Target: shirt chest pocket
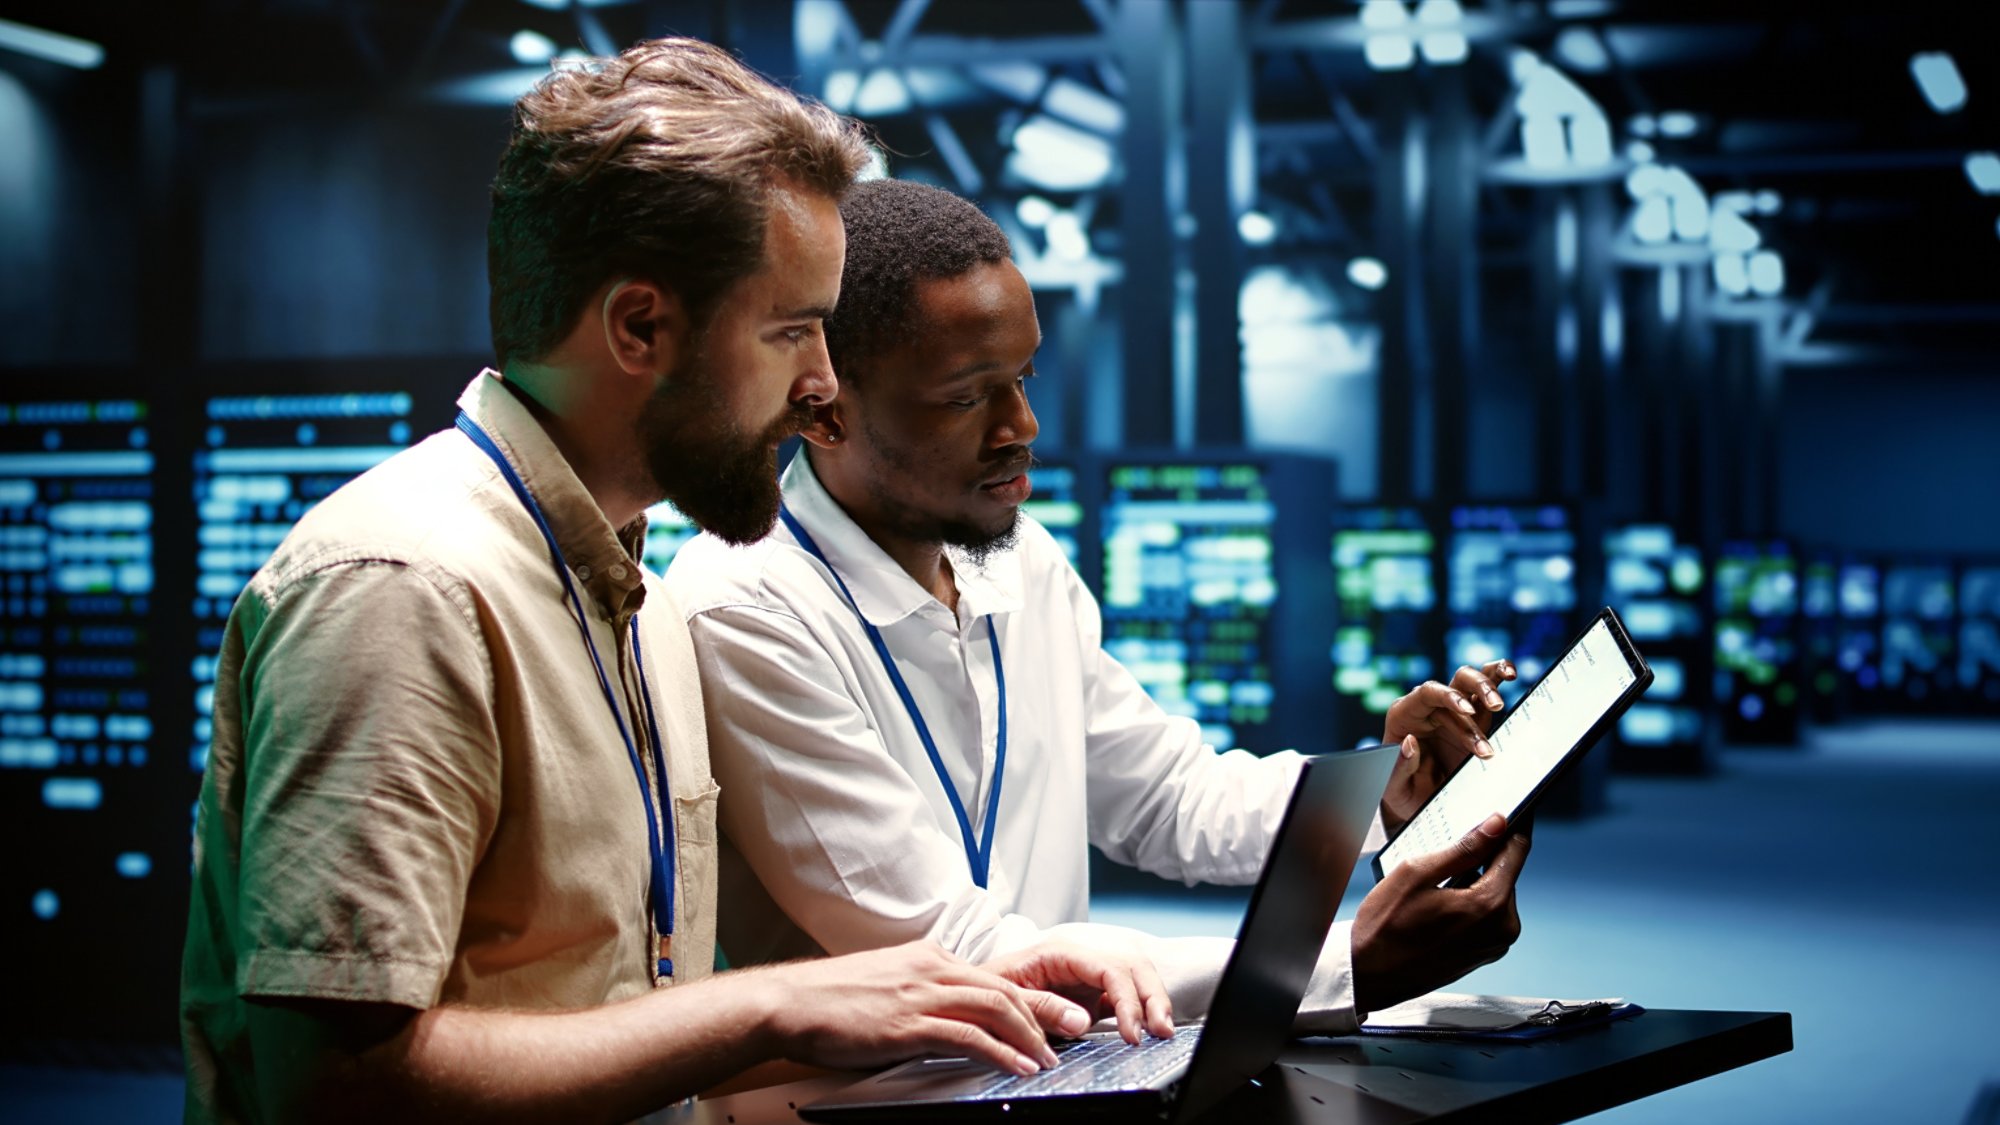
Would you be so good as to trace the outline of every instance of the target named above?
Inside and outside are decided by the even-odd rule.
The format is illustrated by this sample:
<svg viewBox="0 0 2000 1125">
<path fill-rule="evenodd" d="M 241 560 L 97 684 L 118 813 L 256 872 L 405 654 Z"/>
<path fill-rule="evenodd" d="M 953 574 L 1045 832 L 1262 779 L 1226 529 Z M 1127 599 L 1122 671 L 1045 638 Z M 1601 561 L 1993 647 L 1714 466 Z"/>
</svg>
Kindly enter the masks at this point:
<svg viewBox="0 0 2000 1125">
<path fill-rule="evenodd" d="M 677 922 L 676 947 L 683 951 L 678 959 L 680 969 L 676 979 L 689 982 L 708 975 L 711 967 L 706 952 L 715 948 L 716 902 L 718 875 L 718 849 L 716 839 L 716 823 L 719 788 L 711 778 L 702 778 L 703 790 L 689 795 L 676 795 L 673 799 L 679 888 L 683 909 Z"/>
</svg>

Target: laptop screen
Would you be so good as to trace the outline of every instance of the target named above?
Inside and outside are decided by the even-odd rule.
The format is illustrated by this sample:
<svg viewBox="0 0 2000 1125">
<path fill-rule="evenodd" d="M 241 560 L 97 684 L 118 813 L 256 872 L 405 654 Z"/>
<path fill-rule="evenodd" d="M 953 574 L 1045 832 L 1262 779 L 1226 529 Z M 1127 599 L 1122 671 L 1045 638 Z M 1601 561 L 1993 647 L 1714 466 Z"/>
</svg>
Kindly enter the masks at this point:
<svg viewBox="0 0 2000 1125">
<path fill-rule="evenodd" d="M 1220 980 L 1175 1112 L 1180 1120 L 1202 1111 L 1269 1067 L 1289 1040 L 1294 1020 L 1394 764 L 1399 748 L 1387 746 L 1308 758 L 1245 915 L 1236 948 Z"/>
</svg>

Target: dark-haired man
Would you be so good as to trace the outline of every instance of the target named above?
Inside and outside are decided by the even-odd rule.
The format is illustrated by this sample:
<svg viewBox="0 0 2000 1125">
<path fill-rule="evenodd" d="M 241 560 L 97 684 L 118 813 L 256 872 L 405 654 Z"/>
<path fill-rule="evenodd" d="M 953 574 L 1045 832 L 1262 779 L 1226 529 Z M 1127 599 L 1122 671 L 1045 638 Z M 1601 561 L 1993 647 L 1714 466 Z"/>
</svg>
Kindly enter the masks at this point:
<svg viewBox="0 0 2000 1125">
<path fill-rule="evenodd" d="M 852 126 L 769 85 L 713 46 L 668 39 L 549 77 L 522 101 L 494 186 L 489 238 L 493 334 L 501 372 L 482 372 L 463 393 L 458 423 L 349 483 L 302 519 L 244 591 L 229 618 L 217 681 L 214 737 L 201 797 L 182 1003 L 190 1120 L 628 1119 L 769 1057 L 858 1066 L 934 1051 L 971 1055 L 1021 1073 L 1052 1062 L 1043 1029 L 1080 1030 L 1089 1016 L 1046 986 L 1118 1008 L 1133 1038 L 1153 978 L 1136 959 L 1053 945 L 980 969 L 927 944 L 714 978 L 715 799 L 689 637 L 678 612 L 639 563 L 645 508 L 665 497 L 714 533 L 740 542 L 766 533 L 777 511 L 774 447 L 835 394 L 820 329 L 839 292 L 843 233 L 835 202 L 868 157 Z"/>
<path fill-rule="evenodd" d="M 1037 426 L 1025 391 L 1040 337 L 1032 296 L 1000 229 L 964 199 L 910 182 L 862 183 L 841 204 L 848 240 L 841 303 L 827 330 L 840 393 L 815 407 L 804 450 L 785 474 L 783 524 L 761 543 L 736 547 L 706 535 L 680 550 L 667 579 L 692 628 L 707 701 L 712 759 L 724 790 L 724 948 L 735 961 L 871 948 L 924 936 L 975 959 L 1055 936 L 1144 954 L 1155 963 L 1181 1016 L 1203 1013 L 1230 947 L 1225 939 L 1164 939 L 1087 922 L 1086 841 L 1123 863 L 1187 882 L 1253 882 L 1298 772 L 1297 755 L 1216 754 L 1191 720 L 1165 714 L 1102 648 L 1098 607 L 1046 530 L 1020 514 Z M 1299 1016 L 1302 1030 L 1351 1031 L 1361 1014 L 1433 989 L 1500 955 L 1519 932 L 1512 888 L 1529 846 L 1496 815 L 1458 846 L 1401 869 L 1368 896 L 1353 927 L 1335 927 Z M 1414 691 L 1392 709 L 1384 736 L 1405 746 L 1382 811 L 1392 824 L 1408 817 L 1465 753 L 1490 754 L 1483 738 L 1511 667 L 1499 662 Z M 1483 865 L 1487 871 L 1467 889 L 1437 885 Z"/>
</svg>

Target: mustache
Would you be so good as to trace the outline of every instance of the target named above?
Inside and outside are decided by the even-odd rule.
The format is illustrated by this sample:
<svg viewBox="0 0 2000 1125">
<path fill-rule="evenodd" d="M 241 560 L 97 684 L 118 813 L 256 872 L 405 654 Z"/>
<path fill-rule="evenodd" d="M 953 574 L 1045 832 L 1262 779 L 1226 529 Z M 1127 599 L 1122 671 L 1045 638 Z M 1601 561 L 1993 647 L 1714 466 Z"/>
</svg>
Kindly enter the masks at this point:
<svg viewBox="0 0 2000 1125">
<path fill-rule="evenodd" d="M 763 436 L 766 442 L 773 444 L 801 433 L 813 423 L 813 414 L 811 404 L 802 401 L 788 403 L 785 409 L 770 425 Z"/>
<path fill-rule="evenodd" d="M 1034 454 L 1031 448 L 1024 448 L 1019 454 L 1003 463 L 989 479 L 1000 480 L 1027 473 L 1042 463 Z"/>
</svg>

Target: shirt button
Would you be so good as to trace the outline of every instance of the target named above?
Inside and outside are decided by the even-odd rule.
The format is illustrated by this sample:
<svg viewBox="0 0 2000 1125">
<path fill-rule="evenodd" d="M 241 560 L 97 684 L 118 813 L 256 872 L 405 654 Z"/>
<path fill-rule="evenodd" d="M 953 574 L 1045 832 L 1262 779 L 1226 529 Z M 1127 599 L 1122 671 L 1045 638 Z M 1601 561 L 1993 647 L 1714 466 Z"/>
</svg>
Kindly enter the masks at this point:
<svg viewBox="0 0 2000 1125">
<path fill-rule="evenodd" d="M 580 564 L 574 568 L 579 579 L 586 582 L 590 580 L 592 573 L 591 568 L 586 564 Z"/>
<path fill-rule="evenodd" d="M 620 581 L 624 580 L 627 576 L 627 569 L 622 565 L 613 565 L 609 572 L 611 578 Z"/>
</svg>

